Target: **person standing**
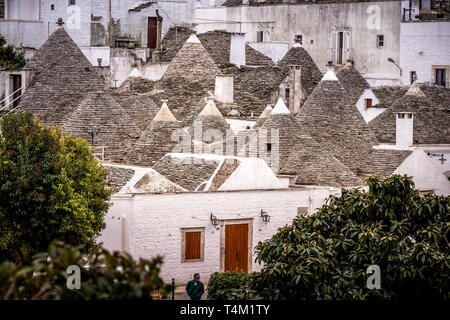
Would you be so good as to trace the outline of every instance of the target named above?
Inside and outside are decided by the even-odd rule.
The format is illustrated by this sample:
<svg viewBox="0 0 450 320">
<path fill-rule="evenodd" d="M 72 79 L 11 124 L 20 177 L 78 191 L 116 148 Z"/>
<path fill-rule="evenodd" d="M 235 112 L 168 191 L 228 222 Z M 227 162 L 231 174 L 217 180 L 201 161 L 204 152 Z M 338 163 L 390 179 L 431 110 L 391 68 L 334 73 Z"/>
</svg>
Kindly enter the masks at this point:
<svg viewBox="0 0 450 320">
<path fill-rule="evenodd" d="M 189 281 L 186 286 L 186 291 L 191 300 L 200 300 L 202 295 L 204 292 L 204 286 L 202 282 L 200 280 L 200 276 L 199 272 L 194 274 L 194 279 Z"/>
</svg>

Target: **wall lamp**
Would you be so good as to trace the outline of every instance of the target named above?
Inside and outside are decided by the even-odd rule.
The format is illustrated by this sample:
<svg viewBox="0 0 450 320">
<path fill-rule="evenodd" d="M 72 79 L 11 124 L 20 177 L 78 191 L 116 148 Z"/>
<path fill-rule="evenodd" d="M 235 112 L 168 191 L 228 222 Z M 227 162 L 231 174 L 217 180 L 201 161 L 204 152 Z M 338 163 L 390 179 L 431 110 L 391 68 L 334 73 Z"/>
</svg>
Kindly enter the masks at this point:
<svg viewBox="0 0 450 320">
<path fill-rule="evenodd" d="M 94 136 L 99 134 L 99 129 L 97 128 L 90 128 L 89 126 L 88 130 L 88 134 L 89 134 L 91 138 L 92 146 L 94 145 Z"/>
<path fill-rule="evenodd" d="M 219 221 L 215 215 L 213 215 L 212 211 L 211 213 L 210 219 L 211 221 L 213 226 L 217 226 L 219 223 Z"/>
<path fill-rule="evenodd" d="M 266 223 L 270 221 L 270 215 L 262 209 L 261 210 L 261 216 L 264 222 L 266 222 Z"/>
<path fill-rule="evenodd" d="M 399 68 L 400 72 L 400 76 L 402 76 L 402 70 L 398 64 L 394 62 L 396 61 L 393 60 L 393 58 L 389 58 L 391 57 L 387 58 L 387 60 L 395 65 L 395 66 Z"/>
</svg>

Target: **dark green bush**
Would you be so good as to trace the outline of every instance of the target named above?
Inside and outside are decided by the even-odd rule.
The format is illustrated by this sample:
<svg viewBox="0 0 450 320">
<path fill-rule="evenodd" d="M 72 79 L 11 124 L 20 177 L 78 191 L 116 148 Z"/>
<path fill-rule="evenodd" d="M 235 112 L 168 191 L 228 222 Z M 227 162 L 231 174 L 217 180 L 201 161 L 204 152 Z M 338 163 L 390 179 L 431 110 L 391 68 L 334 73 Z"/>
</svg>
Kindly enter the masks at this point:
<svg viewBox="0 0 450 320">
<path fill-rule="evenodd" d="M 248 274 L 244 272 L 239 272 L 227 271 L 221 273 L 217 272 L 212 274 L 208 282 L 208 300 L 255 300 L 260 298 L 255 290 L 251 289 L 253 279 L 258 275 L 256 273 Z"/>
<path fill-rule="evenodd" d="M 50 246 L 47 254 L 37 254 L 29 265 L 18 264 L 7 262 L 0 264 L 0 300 L 42 300 L 65 299 L 150 299 L 159 293 L 163 296 L 167 296 L 174 288 L 165 284 L 159 275 L 162 259 L 158 257 L 152 260 L 140 259 L 136 262 L 129 254 L 116 252 L 112 253 L 102 248 L 92 248 L 88 254 L 84 254 L 80 251 L 80 247 L 72 247 L 59 242 L 53 242 Z M 72 265 L 76 265 L 80 267 L 81 274 L 80 289 L 69 289 L 67 285 L 67 268 Z"/>
</svg>

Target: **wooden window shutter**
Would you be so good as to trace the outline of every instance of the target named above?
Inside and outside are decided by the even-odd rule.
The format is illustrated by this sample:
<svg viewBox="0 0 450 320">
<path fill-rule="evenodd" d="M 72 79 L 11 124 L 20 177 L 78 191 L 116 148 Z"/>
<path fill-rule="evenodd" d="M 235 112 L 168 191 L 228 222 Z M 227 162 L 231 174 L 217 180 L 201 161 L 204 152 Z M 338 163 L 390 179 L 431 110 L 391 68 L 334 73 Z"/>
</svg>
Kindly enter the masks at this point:
<svg viewBox="0 0 450 320">
<path fill-rule="evenodd" d="M 372 99 L 366 99 L 366 108 L 371 108 L 372 106 Z"/>
<path fill-rule="evenodd" d="M 201 232 L 186 232 L 185 235 L 186 239 L 185 240 L 185 259 L 200 259 L 201 257 L 200 253 L 201 247 Z"/>
</svg>

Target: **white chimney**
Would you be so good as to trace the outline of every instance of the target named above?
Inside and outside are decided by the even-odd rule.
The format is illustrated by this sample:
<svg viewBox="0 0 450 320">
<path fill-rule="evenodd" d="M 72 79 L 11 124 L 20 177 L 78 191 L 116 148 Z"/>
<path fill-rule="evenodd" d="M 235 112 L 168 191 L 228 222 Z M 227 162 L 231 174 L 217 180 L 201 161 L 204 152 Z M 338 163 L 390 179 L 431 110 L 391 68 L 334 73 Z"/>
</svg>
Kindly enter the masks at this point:
<svg viewBox="0 0 450 320">
<path fill-rule="evenodd" d="M 233 76 L 227 75 L 217 75 L 215 81 L 215 89 L 214 94 L 216 99 L 221 102 L 227 103 L 231 103 L 235 100 L 233 100 L 234 96 L 234 83 Z"/>
<path fill-rule="evenodd" d="M 245 60 L 245 33 L 231 33 L 230 52 L 230 63 L 237 65 L 239 67 L 243 65 L 245 65 L 246 61 Z"/>
<path fill-rule="evenodd" d="M 300 111 L 301 101 L 303 97 L 301 85 L 301 67 L 298 65 L 290 65 L 289 97 L 289 108 L 291 112 L 295 114 Z"/>
<path fill-rule="evenodd" d="M 397 112 L 396 115 L 396 147 L 399 149 L 406 149 L 413 145 L 413 126 L 414 114 L 411 112 Z"/>
</svg>

